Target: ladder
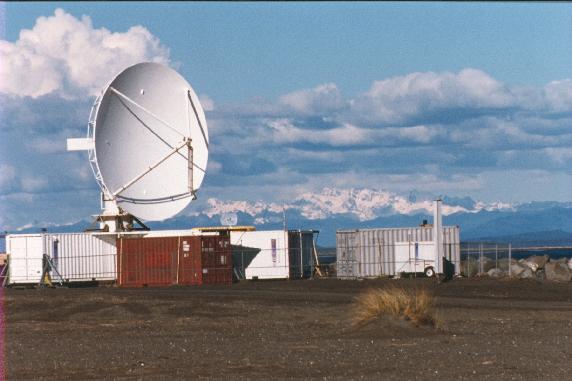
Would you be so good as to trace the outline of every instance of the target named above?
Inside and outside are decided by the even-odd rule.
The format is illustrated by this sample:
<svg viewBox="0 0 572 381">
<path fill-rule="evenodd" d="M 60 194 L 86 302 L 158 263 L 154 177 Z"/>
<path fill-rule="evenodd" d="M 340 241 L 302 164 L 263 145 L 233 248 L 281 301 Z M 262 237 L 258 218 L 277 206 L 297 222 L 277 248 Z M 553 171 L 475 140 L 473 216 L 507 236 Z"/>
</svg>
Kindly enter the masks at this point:
<svg viewBox="0 0 572 381">
<path fill-rule="evenodd" d="M 38 285 L 40 288 L 47 287 L 54 287 L 52 282 L 52 278 L 50 274 L 52 271 L 56 274 L 59 279 L 58 284 L 63 287 L 63 279 L 61 275 L 58 271 L 52 259 L 47 254 L 43 254 L 42 263 L 43 263 L 42 268 L 42 274 Z"/>
</svg>

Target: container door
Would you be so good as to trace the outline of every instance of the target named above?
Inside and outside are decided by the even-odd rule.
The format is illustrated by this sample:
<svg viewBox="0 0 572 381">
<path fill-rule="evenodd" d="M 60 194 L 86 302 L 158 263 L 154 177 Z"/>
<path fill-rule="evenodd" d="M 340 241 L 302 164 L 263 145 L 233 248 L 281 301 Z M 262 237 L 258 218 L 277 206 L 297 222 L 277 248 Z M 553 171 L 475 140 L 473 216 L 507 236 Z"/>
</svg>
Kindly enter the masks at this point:
<svg viewBox="0 0 572 381">
<path fill-rule="evenodd" d="M 9 283 L 39 283 L 42 272 L 42 259 L 44 250 L 43 243 L 43 237 L 39 235 L 37 236 L 9 236 L 9 242 L 8 249 L 10 256 L 9 273 Z"/>
<path fill-rule="evenodd" d="M 296 232 L 288 232 L 288 244 L 289 266 L 289 275 L 290 279 L 297 279 L 302 277 L 303 273 L 303 265 L 301 244 L 300 233 Z"/>
<path fill-rule="evenodd" d="M 309 232 L 302 232 L 301 235 L 302 239 L 302 243 L 301 247 L 303 255 L 302 254 L 303 266 L 303 277 L 308 278 L 312 277 L 314 270 L 314 255 L 313 250 L 314 244 L 313 237 L 313 233 Z"/>
<path fill-rule="evenodd" d="M 217 252 L 216 239 L 220 238 L 217 236 L 203 236 L 202 239 L 202 262 L 201 266 L 202 270 L 203 283 L 207 284 L 212 283 L 216 283 L 216 258 Z"/>
<path fill-rule="evenodd" d="M 119 277 L 120 285 L 129 286 L 163 286 L 170 285 L 176 282 L 176 266 L 178 247 L 178 238 L 127 238 L 121 239 L 119 245 L 120 255 L 118 255 L 119 266 L 121 273 Z"/>
<path fill-rule="evenodd" d="M 226 236 L 206 236 L 202 238 L 202 267 L 203 283 L 208 284 L 228 284 L 232 283 L 232 252 L 230 242 L 230 237 Z"/>
<path fill-rule="evenodd" d="M 395 246 L 394 250 L 395 254 L 395 273 L 408 273 L 413 272 L 412 269 L 415 266 L 411 266 L 415 261 L 415 248 L 414 243 L 408 242 L 395 242 Z"/>
<path fill-rule="evenodd" d="M 216 272 L 216 282 L 222 284 L 232 284 L 232 254 L 229 237 L 217 237 L 216 244 L 216 256 L 215 260 Z"/>
<path fill-rule="evenodd" d="M 200 237 L 180 237 L 179 256 L 179 272 L 178 283 L 181 285 L 196 285 L 201 284 L 202 280 L 200 262 L 201 264 L 201 258 Z"/>
</svg>

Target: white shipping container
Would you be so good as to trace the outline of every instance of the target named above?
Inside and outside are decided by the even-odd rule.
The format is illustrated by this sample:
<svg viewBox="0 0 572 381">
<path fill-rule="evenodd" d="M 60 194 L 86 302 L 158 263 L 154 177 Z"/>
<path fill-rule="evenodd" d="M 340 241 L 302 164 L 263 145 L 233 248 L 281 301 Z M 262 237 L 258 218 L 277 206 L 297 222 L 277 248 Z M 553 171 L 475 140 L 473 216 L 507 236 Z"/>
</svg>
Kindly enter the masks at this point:
<svg viewBox="0 0 572 381">
<path fill-rule="evenodd" d="M 44 236 L 47 253 L 52 260 L 56 268 L 64 281 L 69 282 L 94 281 L 115 281 L 117 276 L 116 265 L 117 256 L 116 241 L 116 235 L 99 235 L 92 233 L 69 233 L 67 234 L 48 234 Z"/>
<path fill-rule="evenodd" d="M 117 278 L 116 263 L 117 252 L 115 243 L 116 239 L 116 234 L 78 233 L 46 233 L 48 234 L 18 235 L 7 235 L 7 251 L 9 258 L 8 284 L 28 284 L 39 283 L 41 279 L 43 254 L 47 254 L 64 281 L 69 282 L 98 281 L 113 281 Z M 55 271 L 51 271 L 52 281 L 60 281 Z"/>
<path fill-rule="evenodd" d="M 424 226 L 405 228 L 389 228 L 346 230 L 338 230 L 336 234 L 336 262 L 338 278 L 349 279 L 360 277 L 368 278 L 368 277 L 391 276 L 397 275 L 396 267 L 400 264 L 395 250 L 398 242 L 420 242 L 433 243 L 433 228 Z M 458 226 L 444 226 L 443 231 L 443 256 L 455 266 L 454 273 L 460 272 L 460 230 Z"/>
</svg>

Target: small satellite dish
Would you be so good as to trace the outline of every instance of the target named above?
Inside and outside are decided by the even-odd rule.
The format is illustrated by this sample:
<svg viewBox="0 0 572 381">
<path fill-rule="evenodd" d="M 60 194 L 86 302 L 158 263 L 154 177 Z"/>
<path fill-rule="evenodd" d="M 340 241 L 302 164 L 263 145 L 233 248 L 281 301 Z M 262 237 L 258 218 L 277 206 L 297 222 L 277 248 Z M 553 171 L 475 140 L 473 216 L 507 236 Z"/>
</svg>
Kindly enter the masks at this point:
<svg viewBox="0 0 572 381">
<path fill-rule="evenodd" d="M 221 215 L 220 220 L 221 225 L 226 226 L 234 226 L 236 225 L 238 221 L 238 217 L 236 213 L 225 213 Z"/>
<path fill-rule="evenodd" d="M 87 149 L 94 174 L 102 190 L 104 215 L 127 213 L 144 220 L 158 221 L 174 216 L 182 210 L 194 199 L 204 177 L 208 159 L 209 138 L 205 115 L 197 96 L 187 81 L 173 69 L 157 63 L 139 63 L 124 70 L 112 80 L 95 102 L 91 112 L 87 139 L 68 139 L 68 150 Z"/>
</svg>

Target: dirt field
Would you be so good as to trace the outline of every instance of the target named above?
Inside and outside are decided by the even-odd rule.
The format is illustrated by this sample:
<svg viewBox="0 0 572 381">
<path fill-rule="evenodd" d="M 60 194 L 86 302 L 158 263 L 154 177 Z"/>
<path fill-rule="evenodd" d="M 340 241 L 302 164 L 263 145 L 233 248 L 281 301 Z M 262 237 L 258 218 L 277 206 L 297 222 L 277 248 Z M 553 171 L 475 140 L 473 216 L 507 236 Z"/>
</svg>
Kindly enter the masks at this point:
<svg viewBox="0 0 572 381">
<path fill-rule="evenodd" d="M 6 358 L 8 380 L 49 379 L 169 380 L 180 379 L 422 379 L 572 380 L 572 284 L 539 283 L 532 281 L 503 281 L 484 279 L 460 279 L 438 285 L 431 279 L 402 280 L 342 281 L 332 280 L 245 282 L 223 287 L 204 287 L 145 289 L 94 288 L 74 289 L 6 290 L 4 303 L 7 317 Z M 351 328 L 353 304 L 357 295 L 369 287 L 382 286 L 389 283 L 410 287 L 426 287 L 435 291 L 441 328 L 414 328 L 404 321 L 378 320 L 360 329 Z"/>
</svg>

